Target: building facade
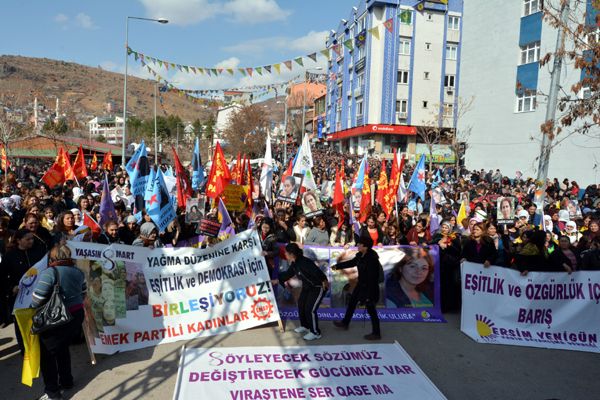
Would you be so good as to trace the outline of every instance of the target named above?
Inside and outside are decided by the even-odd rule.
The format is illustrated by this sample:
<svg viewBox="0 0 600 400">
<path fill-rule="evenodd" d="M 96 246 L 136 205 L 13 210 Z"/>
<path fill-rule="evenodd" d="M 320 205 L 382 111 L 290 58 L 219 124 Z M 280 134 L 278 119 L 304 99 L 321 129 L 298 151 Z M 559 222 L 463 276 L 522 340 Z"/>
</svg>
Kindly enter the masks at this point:
<svg viewBox="0 0 600 400">
<path fill-rule="evenodd" d="M 464 98 L 473 98 L 472 108 L 458 120 L 458 137 L 463 132 L 469 132 L 465 160 L 466 167 L 486 170 L 499 168 L 507 176 L 514 177 L 516 171 L 521 171 L 525 177 L 536 177 L 542 137 L 540 127 L 545 122 L 547 98 L 550 88 L 552 63 L 540 68 L 540 58 L 550 52 L 554 52 L 557 42 L 557 31 L 543 21 L 542 0 L 516 0 L 497 2 L 474 0 L 464 0 L 463 44 L 460 58 L 461 70 L 460 93 Z M 568 137 L 568 128 L 560 134 L 550 157 L 549 177 L 561 180 L 568 177 L 575 180 L 581 185 L 597 182 L 600 159 L 600 142 L 598 128 L 588 136 L 574 134 Z M 567 60 L 563 65 L 560 77 L 561 97 L 570 92 L 571 86 L 582 79 L 582 73 Z M 578 15 L 581 21 L 593 11 L 589 0 L 586 9 L 572 10 L 573 15 Z M 554 0 L 546 0 L 547 5 Z"/>
<path fill-rule="evenodd" d="M 432 125 L 450 130 L 455 128 L 455 113 L 460 77 L 460 56 L 462 40 L 462 0 L 437 0 L 427 1 L 405 0 L 362 0 L 328 37 L 327 47 L 333 49 L 328 67 L 327 105 L 325 127 L 328 141 L 340 151 L 361 154 L 367 150 L 390 154 L 394 148 L 413 156 L 417 150 L 417 130 L 419 126 Z"/>
<path fill-rule="evenodd" d="M 122 144 L 123 128 L 124 127 L 123 118 L 118 116 L 103 116 L 99 117 L 96 117 L 88 122 L 90 138 L 97 141 L 99 137 L 104 137 L 107 143 L 114 144 Z"/>
</svg>

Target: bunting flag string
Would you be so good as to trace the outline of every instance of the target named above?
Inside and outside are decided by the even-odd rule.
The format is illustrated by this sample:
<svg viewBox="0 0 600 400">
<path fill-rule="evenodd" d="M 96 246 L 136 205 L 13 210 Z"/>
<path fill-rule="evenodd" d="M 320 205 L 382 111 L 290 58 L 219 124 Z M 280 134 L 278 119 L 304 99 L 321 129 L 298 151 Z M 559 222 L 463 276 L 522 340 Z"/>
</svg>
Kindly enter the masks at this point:
<svg viewBox="0 0 600 400">
<path fill-rule="evenodd" d="M 381 40 L 380 31 L 381 25 L 392 34 L 396 20 L 406 23 L 412 19 L 411 13 L 414 11 L 407 9 L 400 9 L 395 18 L 391 18 L 367 30 L 363 30 L 354 38 L 350 38 L 340 41 L 334 40 L 330 47 L 309 54 L 305 56 L 297 57 L 288 60 L 273 64 L 256 67 L 218 68 L 213 68 L 194 66 L 179 64 L 157 58 L 132 49 L 131 47 L 127 47 L 127 53 L 144 66 L 150 63 L 166 70 L 174 70 L 196 75 L 205 75 L 211 77 L 217 77 L 227 74 L 231 76 L 238 74 L 252 77 L 254 73 L 260 76 L 268 74 L 281 74 L 281 67 L 282 63 L 289 71 L 294 71 L 294 65 L 304 70 L 306 61 L 317 62 L 321 56 L 329 61 L 332 57 L 332 50 L 337 56 L 337 58 L 343 57 L 345 47 L 351 52 L 357 47 L 365 46 L 367 35 L 371 35 L 376 40 Z M 418 7 L 413 8 L 418 11 Z"/>
</svg>

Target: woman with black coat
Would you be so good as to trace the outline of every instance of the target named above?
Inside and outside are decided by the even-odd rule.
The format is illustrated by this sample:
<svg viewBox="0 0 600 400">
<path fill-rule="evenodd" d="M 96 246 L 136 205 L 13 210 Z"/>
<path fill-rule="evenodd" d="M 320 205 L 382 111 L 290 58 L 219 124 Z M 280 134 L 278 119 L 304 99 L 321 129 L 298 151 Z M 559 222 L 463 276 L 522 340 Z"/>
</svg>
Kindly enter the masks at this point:
<svg viewBox="0 0 600 400">
<path fill-rule="evenodd" d="M 462 259 L 471 262 L 483 264 L 485 268 L 493 264 L 497 257 L 497 250 L 492 240 L 487 235 L 483 223 L 477 223 L 472 227 L 472 231 L 469 238 L 465 240 L 462 250 Z"/>
<path fill-rule="evenodd" d="M 550 264 L 554 271 L 565 271 L 569 273 L 580 269 L 581 261 L 567 236 L 560 236 L 558 240 L 558 246 L 552 253 L 549 258 Z"/>
<path fill-rule="evenodd" d="M 295 243 L 288 243 L 285 248 L 285 253 L 287 260 L 291 262 L 288 269 L 279 273 L 279 282 L 284 283 L 295 275 L 302 281 L 302 289 L 298 301 L 298 305 L 299 317 L 301 326 L 293 330 L 297 333 L 307 333 L 303 338 L 308 341 L 316 340 L 321 338 L 321 333 L 318 326 L 318 320 L 317 311 L 324 295 L 327 291 L 328 287 L 328 282 L 327 277 L 314 262 L 303 255 L 302 249 Z"/>
<path fill-rule="evenodd" d="M 358 303 L 364 303 L 371 319 L 372 327 L 372 333 L 364 336 L 365 340 L 380 340 L 381 336 L 379 319 L 375 306 L 379 300 L 379 283 L 383 277 L 383 269 L 379 260 L 378 254 L 372 249 L 373 245 L 373 241 L 370 236 L 361 236 L 357 242 L 358 252 L 354 258 L 350 260 L 338 263 L 331 268 L 335 270 L 357 267 L 358 271 L 358 283 L 352 294 L 344 317 L 342 321 L 335 321 L 334 324 L 337 328 L 348 329 L 351 320 Z M 344 253 L 339 255 L 341 259 Z"/>
</svg>

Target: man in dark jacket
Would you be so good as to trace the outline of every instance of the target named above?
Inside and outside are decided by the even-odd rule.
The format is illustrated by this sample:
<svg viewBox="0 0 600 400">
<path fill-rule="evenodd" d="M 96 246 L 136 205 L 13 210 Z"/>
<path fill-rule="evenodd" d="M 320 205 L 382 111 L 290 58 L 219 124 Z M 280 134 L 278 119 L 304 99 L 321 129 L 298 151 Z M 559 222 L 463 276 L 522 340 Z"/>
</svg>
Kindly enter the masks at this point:
<svg viewBox="0 0 600 400">
<path fill-rule="evenodd" d="M 358 284 L 352 293 L 343 321 L 334 321 L 334 325 L 339 328 L 348 329 L 351 320 L 357 305 L 359 302 L 365 304 L 368 313 L 371 319 L 372 327 L 372 333 L 364 336 L 366 340 L 381 340 L 380 324 L 375 305 L 379 299 L 379 288 L 380 276 L 384 273 L 377 254 L 372 248 L 373 240 L 368 236 L 361 236 L 357 242 L 358 252 L 353 259 L 339 263 L 332 267 L 335 270 L 350 268 L 356 266 L 358 270 Z"/>
<path fill-rule="evenodd" d="M 303 338 L 308 341 L 319 339 L 321 338 L 321 333 L 318 326 L 318 320 L 317 311 L 324 295 L 327 291 L 328 287 L 328 281 L 327 277 L 314 262 L 303 255 L 303 252 L 296 243 L 288 243 L 285 248 L 286 259 L 291 263 L 288 269 L 279 273 L 279 280 L 282 284 L 294 276 L 300 278 L 302 282 L 302 290 L 298 300 L 298 309 L 301 326 L 295 329 L 295 333 L 307 333 Z"/>
</svg>

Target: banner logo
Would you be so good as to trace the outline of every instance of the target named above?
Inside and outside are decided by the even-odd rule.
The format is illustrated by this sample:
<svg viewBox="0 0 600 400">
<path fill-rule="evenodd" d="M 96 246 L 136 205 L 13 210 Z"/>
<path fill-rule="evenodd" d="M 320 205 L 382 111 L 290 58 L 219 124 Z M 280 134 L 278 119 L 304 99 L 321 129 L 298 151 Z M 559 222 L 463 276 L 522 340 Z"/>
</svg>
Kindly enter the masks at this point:
<svg viewBox="0 0 600 400">
<path fill-rule="evenodd" d="M 252 313 L 255 318 L 259 320 L 267 320 L 271 315 L 273 311 L 273 307 L 272 303 L 268 300 L 264 298 L 260 298 L 256 300 L 252 306 Z"/>
<path fill-rule="evenodd" d="M 494 339 L 496 335 L 493 332 L 495 325 L 490 319 L 483 315 L 477 314 L 475 315 L 476 322 L 476 329 L 480 337 L 487 340 Z"/>
</svg>

